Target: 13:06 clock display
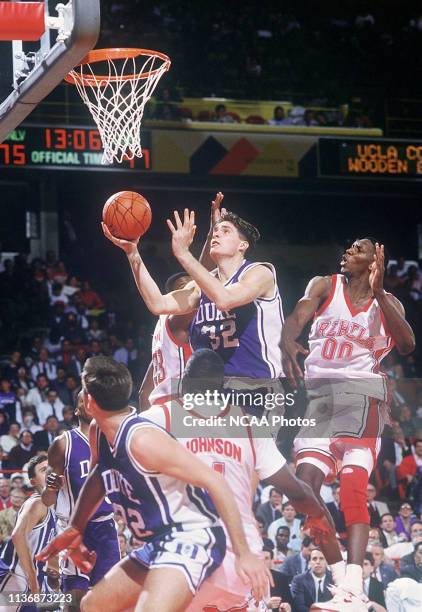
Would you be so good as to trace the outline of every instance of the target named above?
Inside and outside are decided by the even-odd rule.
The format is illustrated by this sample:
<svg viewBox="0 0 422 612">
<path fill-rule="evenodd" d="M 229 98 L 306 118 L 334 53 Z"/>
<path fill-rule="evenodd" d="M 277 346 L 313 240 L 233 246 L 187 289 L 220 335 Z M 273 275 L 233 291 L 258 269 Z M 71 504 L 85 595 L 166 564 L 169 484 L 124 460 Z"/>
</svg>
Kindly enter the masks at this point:
<svg viewBox="0 0 422 612">
<path fill-rule="evenodd" d="M 9 134 L 5 141 L 0 146 L 0 166 L 7 167 L 23 167 L 34 166 L 52 168 L 56 167 L 78 169 L 93 167 L 100 169 L 122 169 L 151 170 L 151 160 L 150 135 L 148 131 L 143 131 L 143 157 L 125 161 L 114 166 L 101 164 L 103 147 L 98 130 L 90 128 L 69 126 L 64 127 L 27 125 L 19 127 Z"/>
</svg>

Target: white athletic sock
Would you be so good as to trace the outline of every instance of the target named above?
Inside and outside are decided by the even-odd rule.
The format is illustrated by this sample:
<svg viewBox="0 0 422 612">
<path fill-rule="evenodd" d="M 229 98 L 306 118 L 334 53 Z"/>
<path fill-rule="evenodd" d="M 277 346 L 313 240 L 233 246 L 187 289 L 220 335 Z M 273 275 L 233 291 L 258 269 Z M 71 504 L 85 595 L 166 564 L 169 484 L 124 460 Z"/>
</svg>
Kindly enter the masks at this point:
<svg viewBox="0 0 422 612">
<path fill-rule="evenodd" d="M 349 588 L 356 593 L 361 593 L 363 589 L 363 571 L 361 566 L 356 564 L 347 564 L 346 569 L 345 578 L 343 582 L 344 585 Z"/>
<path fill-rule="evenodd" d="M 344 580 L 346 573 L 346 565 L 344 560 L 340 561 L 330 565 L 330 569 L 332 574 L 333 580 L 334 585 L 337 586 L 342 582 L 344 582 Z"/>
</svg>

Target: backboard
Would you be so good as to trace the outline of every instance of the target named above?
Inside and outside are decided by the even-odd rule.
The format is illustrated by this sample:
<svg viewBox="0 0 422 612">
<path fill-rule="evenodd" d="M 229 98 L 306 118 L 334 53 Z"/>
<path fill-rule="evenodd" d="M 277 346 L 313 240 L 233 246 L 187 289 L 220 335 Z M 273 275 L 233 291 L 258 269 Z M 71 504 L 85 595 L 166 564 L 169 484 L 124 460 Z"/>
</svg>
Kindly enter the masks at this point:
<svg viewBox="0 0 422 612">
<path fill-rule="evenodd" d="M 28 116 L 31 112 L 63 79 L 84 57 L 96 45 L 100 28 L 100 0 L 69 0 L 60 4 L 57 0 L 42 0 L 37 2 L 0 2 L 0 142 Z"/>
</svg>

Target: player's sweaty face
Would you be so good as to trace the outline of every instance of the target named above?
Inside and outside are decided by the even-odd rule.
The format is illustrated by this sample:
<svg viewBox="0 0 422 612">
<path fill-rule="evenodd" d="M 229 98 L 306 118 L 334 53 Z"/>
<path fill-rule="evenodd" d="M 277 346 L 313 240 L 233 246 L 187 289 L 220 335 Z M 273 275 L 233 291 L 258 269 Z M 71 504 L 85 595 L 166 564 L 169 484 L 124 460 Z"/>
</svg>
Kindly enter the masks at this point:
<svg viewBox="0 0 422 612">
<path fill-rule="evenodd" d="M 239 252 L 239 248 L 244 241 L 240 236 L 235 226 L 231 222 L 223 221 L 214 226 L 210 252 L 211 254 L 226 255 L 234 255 Z"/>
<path fill-rule="evenodd" d="M 369 272 L 369 267 L 373 261 L 375 249 L 374 245 L 368 240 L 356 240 L 345 252 L 342 257 L 341 264 L 341 273 L 362 273 L 368 270 Z"/>
</svg>

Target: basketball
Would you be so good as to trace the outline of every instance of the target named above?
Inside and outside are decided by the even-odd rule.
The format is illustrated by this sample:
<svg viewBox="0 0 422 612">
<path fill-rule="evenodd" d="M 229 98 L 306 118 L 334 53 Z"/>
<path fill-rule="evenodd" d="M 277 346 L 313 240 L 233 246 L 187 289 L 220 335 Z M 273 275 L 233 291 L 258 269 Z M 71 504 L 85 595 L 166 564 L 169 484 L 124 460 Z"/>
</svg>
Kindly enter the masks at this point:
<svg viewBox="0 0 422 612">
<path fill-rule="evenodd" d="M 138 193 L 130 191 L 122 191 L 111 196 L 106 202 L 103 209 L 103 220 L 110 231 L 115 237 L 129 240 L 137 240 L 147 231 L 151 223 L 152 215 L 150 206 L 148 202 L 143 196 Z"/>
</svg>

